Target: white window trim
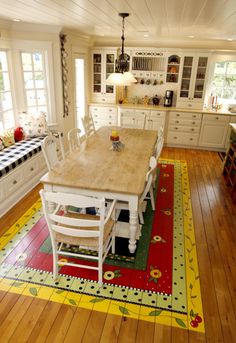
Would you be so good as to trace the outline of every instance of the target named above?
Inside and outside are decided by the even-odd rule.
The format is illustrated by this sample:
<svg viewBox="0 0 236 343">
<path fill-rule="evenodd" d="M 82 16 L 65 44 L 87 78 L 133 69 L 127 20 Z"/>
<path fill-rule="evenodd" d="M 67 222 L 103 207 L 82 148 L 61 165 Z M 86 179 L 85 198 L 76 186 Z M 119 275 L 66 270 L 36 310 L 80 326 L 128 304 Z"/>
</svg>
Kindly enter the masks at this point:
<svg viewBox="0 0 236 343">
<path fill-rule="evenodd" d="M 13 65 L 13 75 L 17 75 L 15 82 L 14 86 L 18 93 L 16 97 L 17 99 L 20 98 L 18 102 L 17 112 L 20 113 L 27 110 L 27 106 L 23 84 L 24 86 L 23 72 L 21 62 L 21 52 L 40 52 L 44 54 L 45 62 L 46 77 L 47 87 L 48 107 L 49 113 L 47 113 L 49 123 L 53 123 L 57 121 L 56 112 L 55 96 L 53 66 L 53 51 L 52 42 L 38 41 L 13 40 L 11 46 L 13 50 L 14 57 L 14 61 L 18 62 Z"/>
</svg>

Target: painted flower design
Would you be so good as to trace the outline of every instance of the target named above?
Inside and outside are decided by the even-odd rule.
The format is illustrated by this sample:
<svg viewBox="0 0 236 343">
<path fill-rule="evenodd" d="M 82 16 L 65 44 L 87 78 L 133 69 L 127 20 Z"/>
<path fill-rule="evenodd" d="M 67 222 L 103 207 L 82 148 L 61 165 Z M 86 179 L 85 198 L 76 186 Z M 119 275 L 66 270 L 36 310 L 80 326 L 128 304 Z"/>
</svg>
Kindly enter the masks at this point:
<svg viewBox="0 0 236 343">
<path fill-rule="evenodd" d="M 171 209 L 163 209 L 161 210 L 165 215 L 170 216 L 172 213 Z"/>
<path fill-rule="evenodd" d="M 160 236 L 157 235 L 153 236 L 153 237 L 151 241 L 151 243 L 155 243 L 154 244 L 158 242 L 161 242 L 166 243 L 166 241 Z"/>
<path fill-rule="evenodd" d="M 64 258 L 62 258 L 58 260 L 58 264 L 59 263 L 62 265 L 68 262 L 68 260 Z"/>
<path fill-rule="evenodd" d="M 26 260 L 27 256 L 27 254 L 25 253 L 21 253 L 16 256 L 16 260 L 20 262 Z"/>
<path fill-rule="evenodd" d="M 168 166 L 165 164 L 160 165 L 163 167 L 161 168 L 166 168 Z"/>
<path fill-rule="evenodd" d="M 103 276 L 105 280 L 109 281 L 115 278 L 121 277 L 120 270 L 115 270 L 114 272 L 112 271 L 106 271 Z"/>
<path fill-rule="evenodd" d="M 160 270 L 155 267 L 151 266 L 150 267 L 150 277 L 148 281 L 150 282 L 152 281 L 156 283 L 157 283 L 159 278 L 161 278 L 162 274 Z"/>
<path fill-rule="evenodd" d="M 163 193 L 165 193 L 167 191 L 166 188 L 162 187 L 160 191 Z"/>
<path fill-rule="evenodd" d="M 166 178 L 170 176 L 171 175 L 167 173 L 163 173 L 163 177 L 167 177 Z"/>
</svg>

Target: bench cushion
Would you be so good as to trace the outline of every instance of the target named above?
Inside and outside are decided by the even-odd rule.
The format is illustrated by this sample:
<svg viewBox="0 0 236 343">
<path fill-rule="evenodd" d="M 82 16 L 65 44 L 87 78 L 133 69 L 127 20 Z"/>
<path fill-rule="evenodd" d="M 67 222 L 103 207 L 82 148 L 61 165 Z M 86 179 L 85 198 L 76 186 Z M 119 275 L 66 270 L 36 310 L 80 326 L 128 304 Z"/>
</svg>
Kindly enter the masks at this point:
<svg viewBox="0 0 236 343">
<path fill-rule="evenodd" d="M 41 151 L 41 146 L 42 140 L 46 137 L 44 136 L 40 137 L 31 138 L 18 142 L 11 146 L 1 151 L 0 152 L 0 177 L 4 176 L 5 175 L 23 162 L 25 161 L 34 155 Z"/>
</svg>

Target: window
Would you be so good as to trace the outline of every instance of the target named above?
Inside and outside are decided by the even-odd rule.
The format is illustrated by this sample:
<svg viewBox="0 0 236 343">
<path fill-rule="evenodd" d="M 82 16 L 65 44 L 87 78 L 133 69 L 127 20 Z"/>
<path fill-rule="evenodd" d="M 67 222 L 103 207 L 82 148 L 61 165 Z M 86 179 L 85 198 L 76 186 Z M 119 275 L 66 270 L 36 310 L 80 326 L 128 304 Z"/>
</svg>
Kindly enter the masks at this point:
<svg viewBox="0 0 236 343">
<path fill-rule="evenodd" d="M 43 53 L 37 52 L 32 53 L 30 52 L 23 52 L 21 53 L 24 83 L 26 99 L 27 112 L 32 113 L 38 113 L 41 111 L 48 113 L 48 105 L 47 84 L 45 68 L 44 57 Z"/>
<path fill-rule="evenodd" d="M 236 103 L 236 61 L 230 61 L 226 62 L 225 61 L 221 62 L 216 62 L 215 66 L 213 79 L 211 85 L 211 93 L 213 96 L 217 96 L 218 100 L 218 102 L 227 104 L 228 103 Z"/>
<path fill-rule="evenodd" d="M 6 51 L 0 51 L 0 133 L 1 133 L 6 129 L 8 129 L 14 126 L 14 115 L 12 97 L 11 89 L 10 84 L 9 73 L 7 59 L 7 55 Z"/>
</svg>

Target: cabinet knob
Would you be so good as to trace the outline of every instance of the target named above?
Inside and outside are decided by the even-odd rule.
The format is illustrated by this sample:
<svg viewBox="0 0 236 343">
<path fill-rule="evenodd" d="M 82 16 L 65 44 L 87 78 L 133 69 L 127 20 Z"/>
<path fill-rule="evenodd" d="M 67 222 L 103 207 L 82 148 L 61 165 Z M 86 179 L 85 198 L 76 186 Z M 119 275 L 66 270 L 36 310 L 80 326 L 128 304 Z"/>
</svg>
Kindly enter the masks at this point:
<svg viewBox="0 0 236 343">
<path fill-rule="evenodd" d="M 175 130 L 178 130 L 178 127 L 175 127 Z"/>
<path fill-rule="evenodd" d="M 17 180 L 15 180 L 14 179 L 13 184 L 17 184 Z"/>
<path fill-rule="evenodd" d="M 192 138 L 188 139 L 191 141 L 194 139 Z"/>
<path fill-rule="evenodd" d="M 30 171 L 34 171 L 34 168 L 32 167 L 31 166 Z"/>
<path fill-rule="evenodd" d="M 220 117 L 215 117 L 216 120 L 220 119 L 218 118 Z"/>
<path fill-rule="evenodd" d="M 178 117 L 181 115 L 179 113 L 175 115 Z"/>
<path fill-rule="evenodd" d="M 193 115 L 193 118 L 196 118 L 196 115 Z"/>
<path fill-rule="evenodd" d="M 197 123 L 193 121 L 192 123 L 193 125 Z"/>
<path fill-rule="evenodd" d="M 191 131 L 195 131 L 194 127 L 193 129 L 192 127 Z"/>
<path fill-rule="evenodd" d="M 179 123 L 179 121 L 177 120 L 174 122 Z"/>
</svg>

